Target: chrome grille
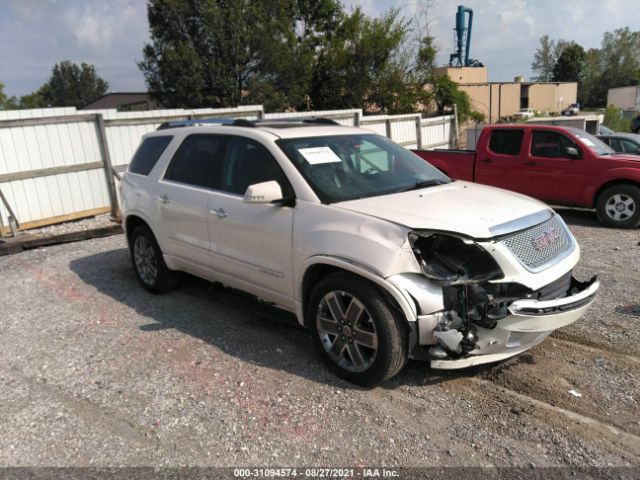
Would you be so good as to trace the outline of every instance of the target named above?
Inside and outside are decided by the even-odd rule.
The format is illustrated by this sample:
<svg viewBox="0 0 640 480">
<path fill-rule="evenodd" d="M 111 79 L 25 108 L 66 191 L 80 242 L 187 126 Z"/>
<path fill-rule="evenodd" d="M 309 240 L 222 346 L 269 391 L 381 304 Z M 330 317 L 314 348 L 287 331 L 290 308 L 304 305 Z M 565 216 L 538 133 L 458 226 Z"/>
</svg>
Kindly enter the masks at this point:
<svg viewBox="0 0 640 480">
<path fill-rule="evenodd" d="M 557 215 L 538 225 L 507 237 L 501 241 L 519 260 L 529 271 L 540 271 L 545 266 L 568 251 L 572 245 L 572 239 L 563 221 Z"/>
</svg>

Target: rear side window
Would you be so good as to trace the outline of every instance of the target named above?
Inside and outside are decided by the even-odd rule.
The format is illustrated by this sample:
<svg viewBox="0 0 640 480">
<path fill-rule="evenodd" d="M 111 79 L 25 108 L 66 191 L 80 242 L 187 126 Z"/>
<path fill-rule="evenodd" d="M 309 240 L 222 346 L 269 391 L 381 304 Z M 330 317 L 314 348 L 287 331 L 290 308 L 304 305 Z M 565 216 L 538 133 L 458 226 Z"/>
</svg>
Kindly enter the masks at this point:
<svg viewBox="0 0 640 480">
<path fill-rule="evenodd" d="M 489 145 L 489 149 L 493 152 L 498 154 L 513 155 L 519 154 L 521 148 L 524 132 L 521 130 L 494 130 L 491 134 Z"/>
<path fill-rule="evenodd" d="M 175 153 L 165 174 L 165 179 L 189 185 L 210 188 L 217 188 L 221 178 L 224 160 L 225 141 L 223 136 L 195 134 L 186 138 Z"/>
<path fill-rule="evenodd" d="M 153 136 L 145 139 L 138 148 L 130 163 L 129 170 L 130 172 L 147 176 L 153 168 L 173 137 L 171 136 Z"/>
</svg>

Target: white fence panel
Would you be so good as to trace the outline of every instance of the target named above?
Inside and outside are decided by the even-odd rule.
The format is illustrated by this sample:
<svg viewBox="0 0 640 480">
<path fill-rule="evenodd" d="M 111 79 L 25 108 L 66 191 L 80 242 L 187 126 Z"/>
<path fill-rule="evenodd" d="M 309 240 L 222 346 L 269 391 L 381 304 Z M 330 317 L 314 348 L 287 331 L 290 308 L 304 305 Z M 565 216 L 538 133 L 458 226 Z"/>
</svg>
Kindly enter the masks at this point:
<svg viewBox="0 0 640 480">
<path fill-rule="evenodd" d="M 454 120 L 454 116 L 445 116 L 427 119 L 423 119 L 421 123 L 422 139 L 423 148 L 427 149 L 440 148 L 448 148 L 452 147 L 453 138 L 452 129 L 452 124 Z"/>
<path fill-rule="evenodd" d="M 95 122 L 91 117 L 74 120 L 70 117 L 70 122 L 34 125 L 22 124 L 0 129 L 0 173 L 4 179 L 1 185 L 3 193 L 20 224 L 36 222 L 48 218 L 62 217 L 84 211 L 92 211 L 110 205 Z M 8 224 L 7 210 L 3 204 L 0 214 L 3 226 Z M 43 112 L 27 112 L 22 118 L 46 118 L 39 115 Z M 56 169 L 76 166 L 79 170 L 59 174 Z"/>
<path fill-rule="evenodd" d="M 234 108 L 218 109 L 170 109 L 150 111 L 120 112 L 113 109 L 105 110 L 78 111 L 74 108 L 41 109 L 0 112 L 0 187 L 21 226 L 28 227 L 110 211 L 111 191 L 106 177 L 102 141 L 106 142 L 106 150 L 116 171 L 125 170 L 143 135 L 156 130 L 159 125 L 166 121 L 193 118 L 227 117 L 253 119 L 261 118 L 279 119 L 313 116 L 333 118 L 342 125 L 362 127 L 386 136 L 408 148 L 430 148 L 451 146 L 453 116 L 423 119 L 417 114 L 363 116 L 361 109 L 273 113 L 265 114 L 262 105 L 252 105 Z M 8 225 L 8 210 L 0 201 L 0 227 Z M 102 136 L 100 124 L 104 124 L 104 140 Z M 103 121 L 98 121 L 100 114 Z"/>
</svg>

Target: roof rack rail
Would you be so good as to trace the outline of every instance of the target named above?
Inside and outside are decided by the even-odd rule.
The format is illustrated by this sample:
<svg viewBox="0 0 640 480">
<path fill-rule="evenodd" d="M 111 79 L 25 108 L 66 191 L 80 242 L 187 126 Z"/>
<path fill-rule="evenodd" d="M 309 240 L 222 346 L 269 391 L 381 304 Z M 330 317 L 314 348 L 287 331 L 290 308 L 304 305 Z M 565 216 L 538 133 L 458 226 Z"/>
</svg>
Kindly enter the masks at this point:
<svg viewBox="0 0 640 480">
<path fill-rule="evenodd" d="M 278 118 L 262 119 L 252 122 L 256 124 L 265 123 L 290 123 L 288 122 L 296 123 L 294 122 L 317 124 L 336 125 L 340 125 L 338 122 L 332 119 L 324 117 L 317 117 L 314 116 L 310 117 L 300 117 Z"/>
<path fill-rule="evenodd" d="M 251 122 L 245 119 L 225 118 L 203 118 L 201 119 L 175 120 L 162 123 L 157 129 L 157 130 L 200 125 L 228 125 L 249 126 L 245 124 Z"/>
<path fill-rule="evenodd" d="M 230 118 L 216 118 L 198 119 L 178 120 L 163 122 L 156 130 L 163 130 L 173 128 L 202 125 L 217 125 L 236 126 L 254 128 L 262 124 L 292 123 L 296 122 L 308 124 L 342 125 L 334 120 L 329 118 L 319 117 L 293 117 L 291 118 L 278 118 L 254 120 Z"/>
</svg>

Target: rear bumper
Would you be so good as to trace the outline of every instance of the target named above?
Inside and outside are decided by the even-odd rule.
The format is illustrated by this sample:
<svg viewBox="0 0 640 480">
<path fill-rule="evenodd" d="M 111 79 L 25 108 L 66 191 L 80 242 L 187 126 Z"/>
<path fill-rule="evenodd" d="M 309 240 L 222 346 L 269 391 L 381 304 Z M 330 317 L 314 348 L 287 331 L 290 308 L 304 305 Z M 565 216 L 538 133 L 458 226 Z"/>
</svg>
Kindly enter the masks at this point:
<svg viewBox="0 0 640 480">
<path fill-rule="evenodd" d="M 542 301 L 527 299 L 515 301 L 509 307 L 510 315 L 498 321 L 498 325 L 494 329 L 476 328 L 477 341 L 476 348 L 463 358 L 432 359 L 430 364 L 433 369 L 455 369 L 499 361 L 521 353 L 531 348 L 541 342 L 556 329 L 569 325 L 579 319 L 586 311 L 594 300 L 600 285 L 599 281 L 594 277 L 591 281 L 581 285 L 582 289 L 573 295 L 559 299 Z"/>
</svg>

